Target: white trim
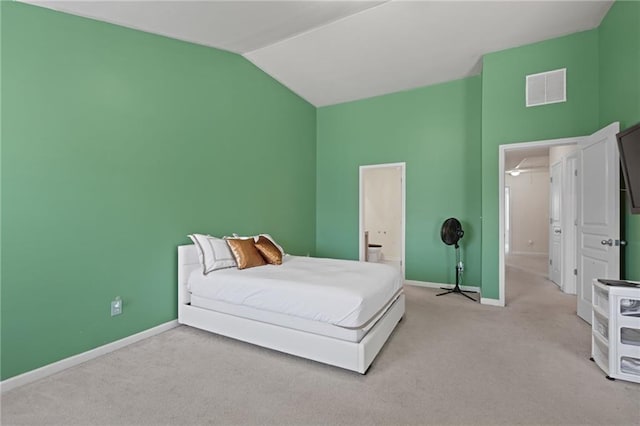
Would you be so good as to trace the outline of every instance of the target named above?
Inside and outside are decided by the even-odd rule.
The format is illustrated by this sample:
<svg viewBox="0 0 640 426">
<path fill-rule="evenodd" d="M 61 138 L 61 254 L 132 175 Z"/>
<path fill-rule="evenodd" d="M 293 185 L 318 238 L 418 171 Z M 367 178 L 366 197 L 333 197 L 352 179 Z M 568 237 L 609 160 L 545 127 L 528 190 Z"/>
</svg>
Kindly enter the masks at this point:
<svg viewBox="0 0 640 426">
<path fill-rule="evenodd" d="M 18 387 L 41 379 L 78 365 L 90 360 L 122 348 L 142 340 L 172 329 L 179 325 L 177 320 L 172 320 L 167 322 L 135 334 L 76 355 L 61 360 L 10 378 L 0 382 L 0 388 L 3 393 Z"/>
<path fill-rule="evenodd" d="M 405 270 L 406 266 L 405 251 L 406 221 L 406 162 L 399 162 L 395 163 L 389 163 L 369 165 L 363 165 L 359 167 L 359 237 L 359 261 L 365 261 L 364 230 L 363 187 L 363 172 L 365 169 L 394 167 L 401 167 L 401 177 L 402 181 L 401 186 L 402 222 L 401 239 L 401 267 L 402 277 L 405 278 Z"/>
<path fill-rule="evenodd" d="M 501 301 L 497 299 L 485 298 L 481 298 L 479 302 L 483 305 L 493 306 L 502 307 L 506 306 Z"/>
<path fill-rule="evenodd" d="M 507 208 L 509 212 L 508 219 L 509 227 L 508 236 L 505 228 L 505 247 L 507 253 L 511 253 L 512 246 L 512 233 L 511 229 L 512 225 L 512 217 L 511 208 L 512 210 L 511 201 L 511 190 L 510 186 L 505 185 L 504 189 L 505 203 L 505 213 Z M 509 205 L 507 206 L 507 201 Z M 505 226 L 506 228 L 506 223 Z"/>
<path fill-rule="evenodd" d="M 428 282 L 413 280 L 405 280 L 405 285 L 416 286 L 418 287 L 442 289 L 449 289 L 455 286 L 452 284 L 445 284 L 432 282 Z M 504 304 L 497 299 L 486 298 L 480 297 L 480 304 L 484 305 L 493 306 L 504 307 Z M 480 287 L 474 286 L 464 286 L 459 286 L 462 290 L 478 292 L 481 296 L 481 291 Z"/>
<path fill-rule="evenodd" d="M 429 288 L 444 289 L 451 289 L 455 287 L 455 284 L 443 283 L 428 282 L 413 280 L 404 280 L 406 285 Z M 480 287 L 476 286 L 472 286 L 460 285 L 460 289 L 467 291 L 474 291 L 480 293 Z"/>
<path fill-rule="evenodd" d="M 492 301 L 486 303 L 481 301 L 481 303 L 497 306 L 505 306 L 505 217 L 504 219 L 505 207 L 504 191 L 505 185 L 505 159 L 506 151 L 527 149 L 531 148 L 548 147 L 558 145 L 576 144 L 582 141 L 585 137 L 573 137 L 566 138 L 529 142 L 505 144 L 499 146 L 499 185 L 498 192 L 499 198 L 498 202 L 499 218 L 498 239 L 499 259 L 499 299 L 485 299 Z"/>
</svg>

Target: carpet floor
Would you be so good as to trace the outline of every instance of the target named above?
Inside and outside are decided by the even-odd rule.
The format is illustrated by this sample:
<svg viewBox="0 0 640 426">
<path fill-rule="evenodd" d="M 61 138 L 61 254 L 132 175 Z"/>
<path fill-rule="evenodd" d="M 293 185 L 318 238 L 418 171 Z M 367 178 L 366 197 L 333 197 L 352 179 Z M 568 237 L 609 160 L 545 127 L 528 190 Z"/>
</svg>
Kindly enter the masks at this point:
<svg viewBox="0 0 640 426">
<path fill-rule="evenodd" d="M 406 286 L 407 313 L 365 376 L 229 339 L 185 326 L 181 326 L 44 379 L 2 394 L 2 425 L 308 425 L 314 424 L 359 425 L 447 424 L 468 425 L 637 425 L 640 419 L 640 385 L 622 381 L 609 381 L 590 359 L 590 327 L 576 316 L 575 297 L 561 293 L 552 282 L 519 268 L 507 268 L 507 307 L 499 308 L 480 305 L 454 294 L 436 298 L 437 290 Z"/>
</svg>

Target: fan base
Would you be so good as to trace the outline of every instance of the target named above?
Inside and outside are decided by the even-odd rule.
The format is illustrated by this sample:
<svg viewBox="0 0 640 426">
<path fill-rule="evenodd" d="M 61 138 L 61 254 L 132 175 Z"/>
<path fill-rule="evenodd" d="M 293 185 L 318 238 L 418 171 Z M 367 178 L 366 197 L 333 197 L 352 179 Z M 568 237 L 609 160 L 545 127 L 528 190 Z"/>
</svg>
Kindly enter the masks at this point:
<svg viewBox="0 0 640 426">
<path fill-rule="evenodd" d="M 474 299 L 465 293 L 478 293 L 474 291 L 469 291 L 461 290 L 458 284 L 456 284 L 455 287 L 445 292 L 437 294 L 436 296 L 440 296 L 452 293 L 457 293 L 468 298 L 469 299 L 475 302 L 477 302 L 478 301 Z M 445 290 L 447 289 L 445 288 L 441 288 Z"/>
</svg>

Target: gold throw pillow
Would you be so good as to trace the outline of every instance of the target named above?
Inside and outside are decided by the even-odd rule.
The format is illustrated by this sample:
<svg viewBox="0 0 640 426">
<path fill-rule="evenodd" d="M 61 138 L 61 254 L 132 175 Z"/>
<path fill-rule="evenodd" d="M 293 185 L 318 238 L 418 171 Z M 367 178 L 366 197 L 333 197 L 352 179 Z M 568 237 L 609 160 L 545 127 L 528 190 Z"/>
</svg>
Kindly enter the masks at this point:
<svg viewBox="0 0 640 426">
<path fill-rule="evenodd" d="M 226 241 L 234 257 L 235 257 L 238 269 L 242 269 L 265 265 L 266 262 L 256 248 L 253 238 L 246 239 L 232 238 L 226 239 Z"/>
<path fill-rule="evenodd" d="M 266 261 L 270 264 L 277 265 L 282 265 L 282 254 L 280 250 L 274 245 L 272 241 L 267 238 L 263 236 L 259 236 L 258 240 L 255 244 L 255 247 Z"/>
</svg>

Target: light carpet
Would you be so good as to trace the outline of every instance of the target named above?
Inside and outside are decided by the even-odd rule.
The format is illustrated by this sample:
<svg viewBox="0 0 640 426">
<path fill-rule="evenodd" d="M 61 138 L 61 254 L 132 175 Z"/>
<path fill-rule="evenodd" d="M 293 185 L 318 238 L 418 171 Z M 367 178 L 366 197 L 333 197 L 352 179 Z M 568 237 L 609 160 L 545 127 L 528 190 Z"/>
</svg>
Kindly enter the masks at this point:
<svg viewBox="0 0 640 426">
<path fill-rule="evenodd" d="M 454 294 L 436 298 L 436 289 L 406 287 L 408 312 L 365 376 L 181 326 L 34 383 L 12 390 L 2 395 L 2 424 L 9 425 L 252 425 L 259 424 L 284 425 L 330 424 L 353 425 L 449 424 L 514 425 L 554 424 L 637 425 L 640 419 L 640 385 L 619 381 L 609 381 L 590 359 L 590 327 L 575 315 L 575 296 L 563 295 L 553 283 L 521 269 L 508 268 L 507 308 L 486 307 Z"/>
</svg>

